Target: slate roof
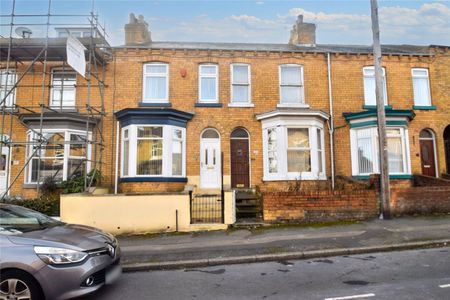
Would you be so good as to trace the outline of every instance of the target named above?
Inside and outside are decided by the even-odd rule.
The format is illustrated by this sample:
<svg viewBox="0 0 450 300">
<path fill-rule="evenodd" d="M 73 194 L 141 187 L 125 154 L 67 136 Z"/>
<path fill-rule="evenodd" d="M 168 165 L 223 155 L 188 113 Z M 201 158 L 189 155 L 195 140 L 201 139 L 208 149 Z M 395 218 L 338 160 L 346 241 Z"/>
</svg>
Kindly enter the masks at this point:
<svg viewBox="0 0 450 300">
<path fill-rule="evenodd" d="M 319 44 L 312 46 L 281 44 L 244 43 L 217 43 L 195 42 L 152 42 L 144 45 L 125 45 L 112 47 L 118 49 L 125 49 L 129 48 L 134 49 L 178 49 L 196 50 L 194 49 L 205 50 L 244 51 L 254 51 L 287 52 L 310 52 L 322 53 L 363 54 L 374 53 L 371 45 L 345 45 L 323 44 Z M 429 46 L 405 45 L 382 45 L 382 50 L 383 54 L 408 55 L 421 55 L 425 56 L 432 55 Z"/>
</svg>

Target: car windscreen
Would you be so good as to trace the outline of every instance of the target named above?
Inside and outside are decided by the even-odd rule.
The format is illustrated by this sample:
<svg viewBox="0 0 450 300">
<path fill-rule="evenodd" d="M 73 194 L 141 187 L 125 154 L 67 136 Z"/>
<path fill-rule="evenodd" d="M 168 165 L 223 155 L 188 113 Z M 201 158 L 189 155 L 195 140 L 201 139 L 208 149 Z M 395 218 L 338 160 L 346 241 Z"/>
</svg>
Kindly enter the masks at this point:
<svg viewBox="0 0 450 300">
<path fill-rule="evenodd" d="M 35 211 L 18 206 L 12 205 L 0 205 L 0 234 L 18 234 L 29 231 L 40 230 L 58 225 L 62 223 L 51 218 L 45 215 Z"/>
</svg>

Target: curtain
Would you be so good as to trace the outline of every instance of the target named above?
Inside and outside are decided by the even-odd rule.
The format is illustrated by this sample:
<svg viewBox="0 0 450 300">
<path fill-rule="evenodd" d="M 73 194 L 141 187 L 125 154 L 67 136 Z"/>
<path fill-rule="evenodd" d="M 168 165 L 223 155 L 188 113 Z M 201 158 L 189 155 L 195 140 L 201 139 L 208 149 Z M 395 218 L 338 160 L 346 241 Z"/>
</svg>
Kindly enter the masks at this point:
<svg viewBox="0 0 450 300">
<path fill-rule="evenodd" d="M 202 77 L 201 80 L 201 100 L 216 100 L 216 77 Z"/>
<path fill-rule="evenodd" d="M 373 147 L 372 142 L 371 129 L 357 130 L 357 140 L 358 162 L 359 169 L 358 172 L 360 174 L 369 174 L 373 172 L 373 150 L 372 152 Z"/>
<path fill-rule="evenodd" d="M 420 106 L 429 106 L 431 101 L 430 97 L 429 86 L 428 78 L 426 77 L 414 77 L 413 80 L 414 104 Z"/>
</svg>

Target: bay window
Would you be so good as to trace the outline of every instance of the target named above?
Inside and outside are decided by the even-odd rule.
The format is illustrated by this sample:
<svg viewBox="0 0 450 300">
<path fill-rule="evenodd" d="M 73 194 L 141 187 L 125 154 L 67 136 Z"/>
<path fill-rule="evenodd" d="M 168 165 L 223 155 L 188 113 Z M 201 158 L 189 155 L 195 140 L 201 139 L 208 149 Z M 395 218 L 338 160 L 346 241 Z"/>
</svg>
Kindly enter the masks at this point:
<svg viewBox="0 0 450 300">
<path fill-rule="evenodd" d="M 352 165 L 353 175 L 357 176 L 364 175 L 369 175 L 373 173 L 380 173 L 379 162 L 378 132 L 376 127 L 369 127 L 367 128 L 361 128 L 351 129 L 350 133 L 351 139 Z M 410 174 L 407 134 L 407 129 L 400 127 L 389 127 L 386 129 L 388 153 L 389 173 L 392 174 Z"/>
<path fill-rule="evenodd" d="M 321 180 L 326 179 L 324 164 L 325 151 L 323 147 L 324 143 L 323 126 L 322 122 L 311 122 L 314 124 L 301 124 L 310 122 L 279 122 L 278 125 L 265 127 L 263 124 L 264 169 L 264 180 Z"/>
<path fill-rule="evenodd" d="M 185 173 L 185 128 L 169 125 L 152 125 L 154 124 L 142 125 L 129 125 L 122 128 L 122 138 L 121 177 L 125 178 L 130 177 L 182 177 Z"/>
<path fill-rule="evenodd" d="M 43 130 L 41 140 L 37 132 L 29 131 L 28 138 L 27 156 L 30 160 L 27 170 L 26 183 L 42 183 L 46 178 L 50 177 L 56 182 L 60 182 L 84 175 L 89 172 L 90 166 L 90 158 L 91 146 L 89 141 L 91 137 L 90 133 L 86 137 L 86 132 L 71 130 Z"/>
</svg>

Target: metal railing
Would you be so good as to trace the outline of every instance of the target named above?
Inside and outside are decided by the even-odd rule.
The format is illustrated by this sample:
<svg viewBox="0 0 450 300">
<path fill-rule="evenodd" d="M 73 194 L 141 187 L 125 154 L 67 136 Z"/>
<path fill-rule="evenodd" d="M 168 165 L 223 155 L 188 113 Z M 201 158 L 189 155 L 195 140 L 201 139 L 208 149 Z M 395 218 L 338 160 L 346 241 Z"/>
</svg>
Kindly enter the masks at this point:
<svg viewBox="0 0 450 300">
<path fill-rule="evenodd" d="M 190 206 L 191 224 L 201 224 L 220 223 L 224 223 L 224 202 L 223 191 L 220 195 L 214 194 L 206 194 L 194 195 L 190 191 Z"/>
</svg>

